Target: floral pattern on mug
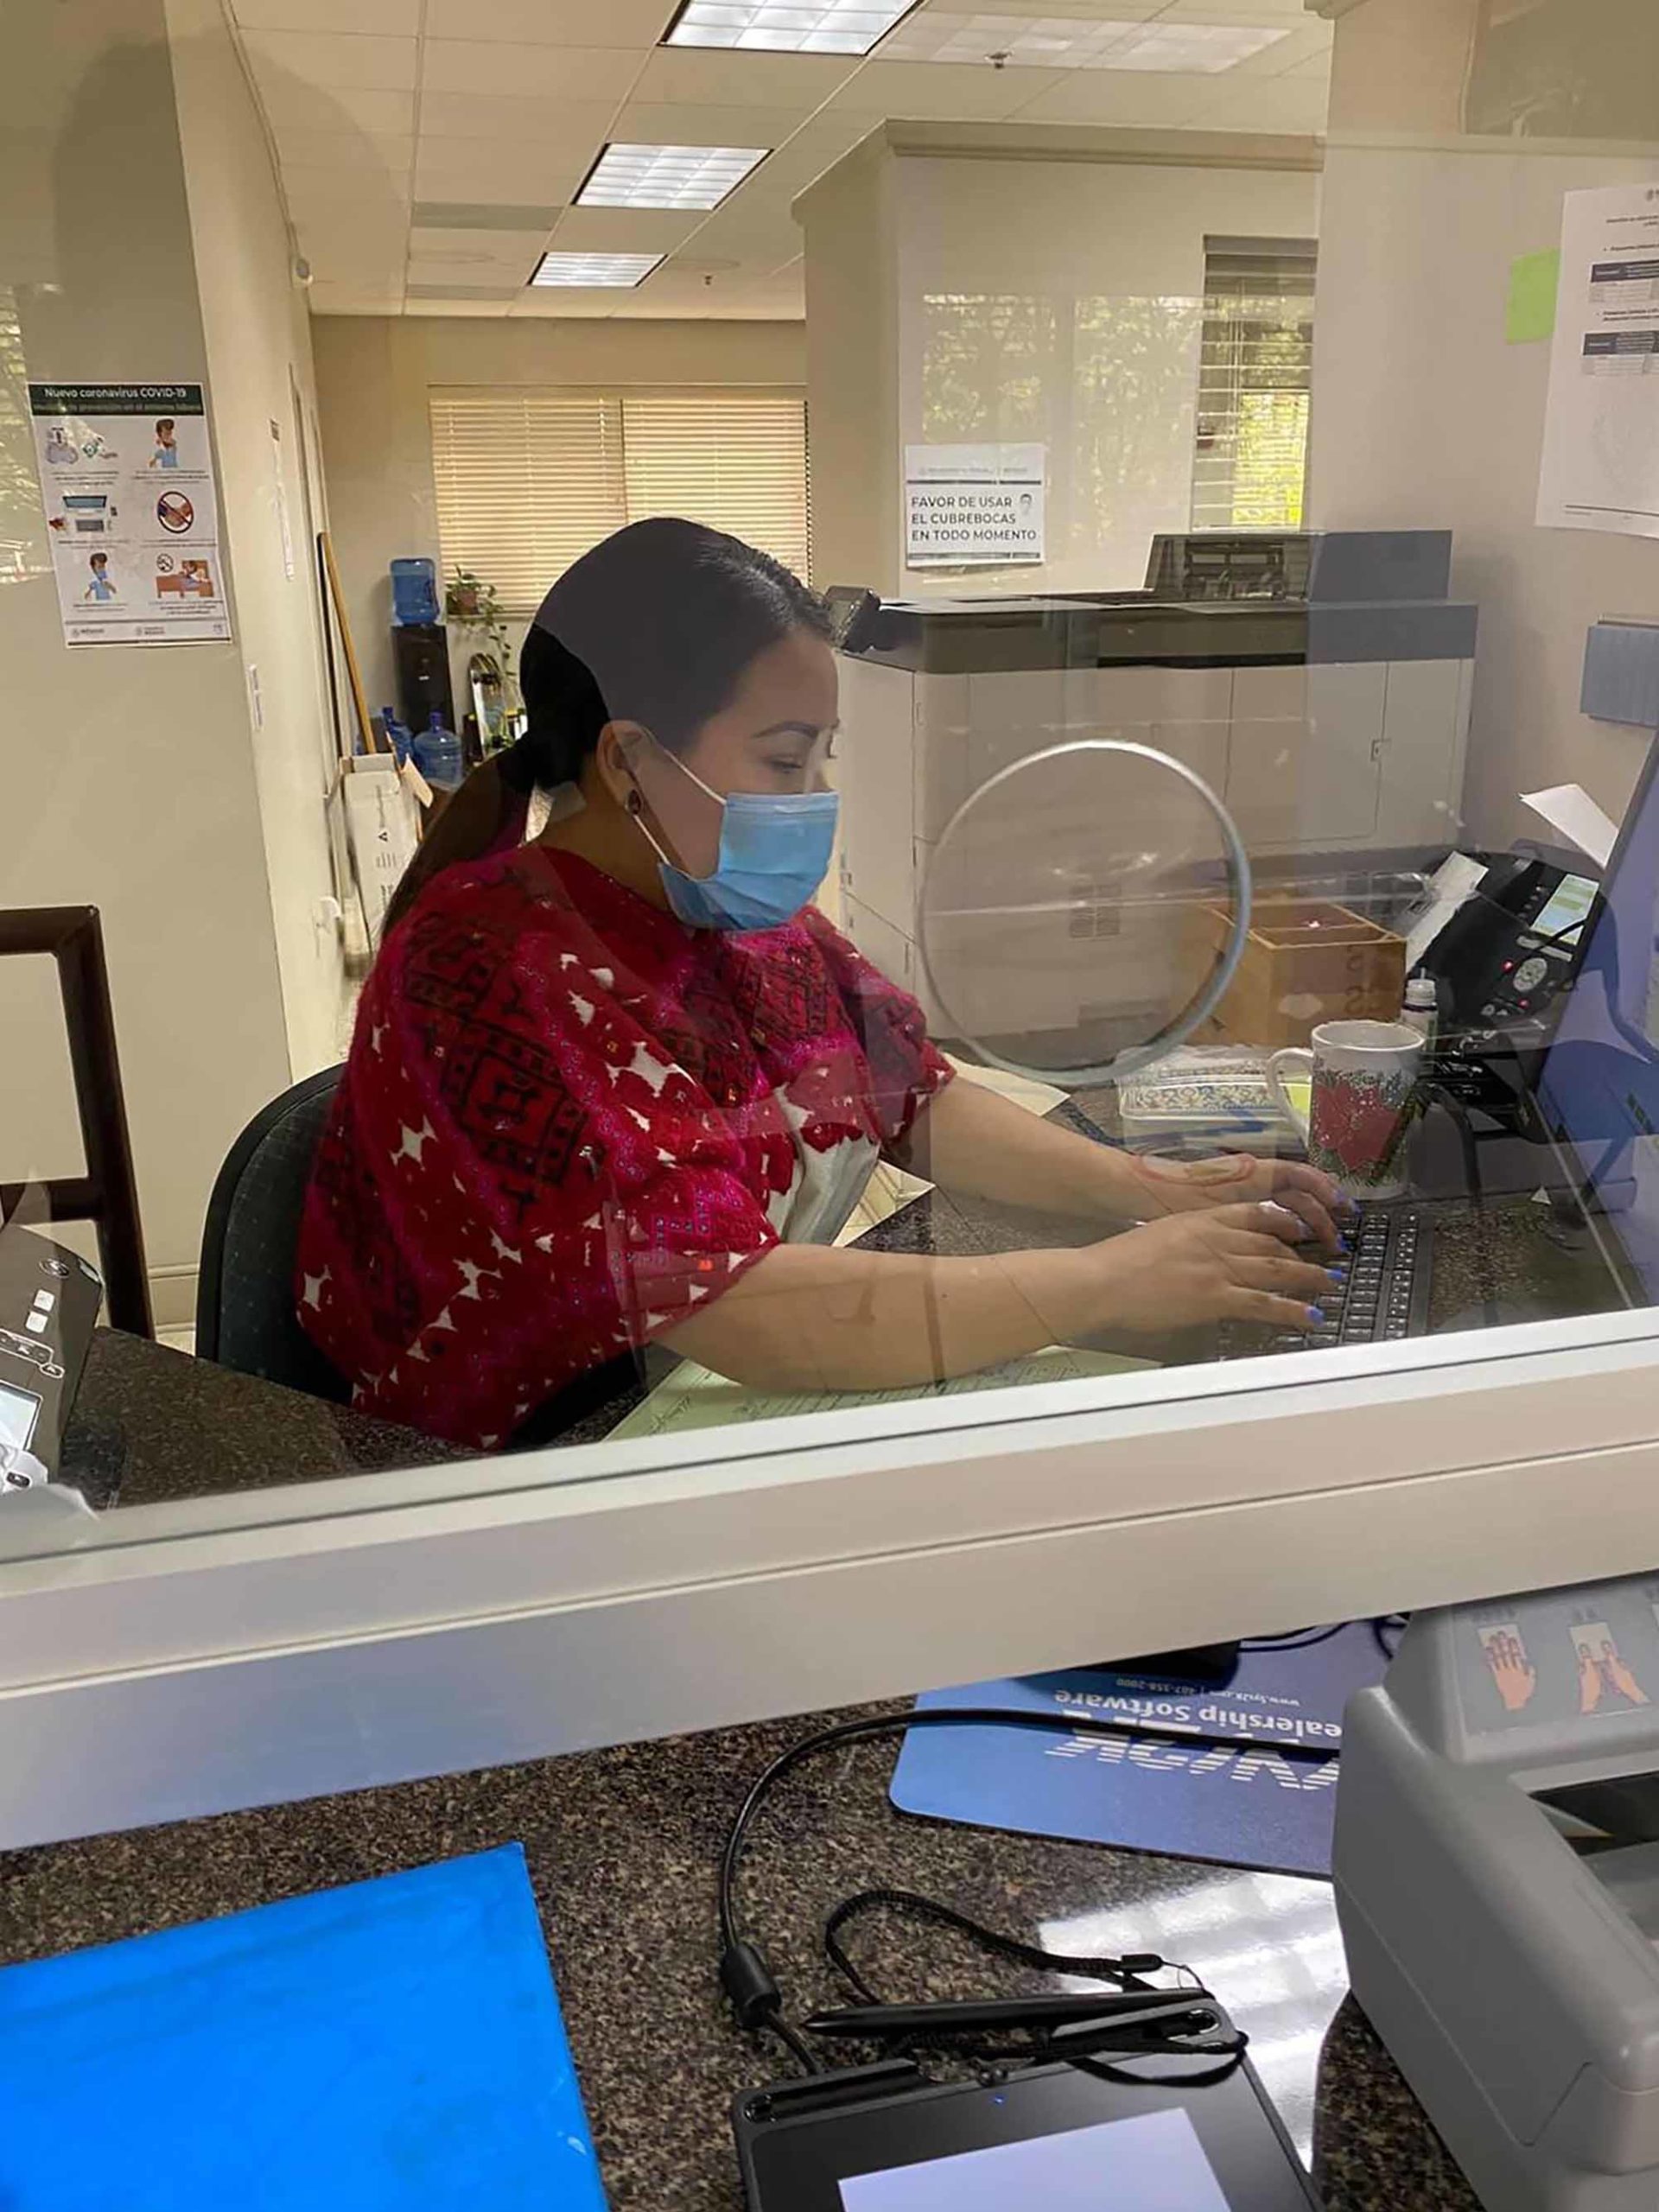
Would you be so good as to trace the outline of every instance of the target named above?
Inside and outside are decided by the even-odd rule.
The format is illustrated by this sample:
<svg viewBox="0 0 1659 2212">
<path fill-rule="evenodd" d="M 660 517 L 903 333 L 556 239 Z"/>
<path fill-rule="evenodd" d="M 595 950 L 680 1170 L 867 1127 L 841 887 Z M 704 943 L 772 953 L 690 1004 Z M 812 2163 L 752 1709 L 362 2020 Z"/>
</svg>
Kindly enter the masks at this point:
<svg viewBox="0 0 1659 2212">
<path fill-rule="evenodd" d="M 1418 1084 L 1413 1075 L 1326 1069 L 1319 1070 L 1313 1084 L 1308 1152 L 1311 1163 L 1355 1189 L 1379 1188 L 1395 1180 L 1396 1156 L 1414 1117 Z"/>
</svg>

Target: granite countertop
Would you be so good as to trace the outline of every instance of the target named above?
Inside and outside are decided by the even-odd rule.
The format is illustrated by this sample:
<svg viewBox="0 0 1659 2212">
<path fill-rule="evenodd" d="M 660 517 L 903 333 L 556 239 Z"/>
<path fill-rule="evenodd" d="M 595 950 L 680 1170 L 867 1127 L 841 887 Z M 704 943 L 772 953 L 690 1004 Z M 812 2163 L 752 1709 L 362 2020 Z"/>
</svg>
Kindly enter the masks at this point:
<svg viewBox="0 0 1659 2212">
<path fill-rule="evenodd" d="M 734 2094 L 791 2069 L 780 2054 L 758 2051 L 731 2024 L 715 1982 L 714 1866 L 733 1807 L 766 1758 L 817 1724 L 798 1720 L 616 1749 L 0 1855 L 0 1959 L 31 1959 L 517 1840 L 524 1845 L 613 2212 L 737 2212 L 741 2202 L 727 2118 Z M 883 1884 L 940 1896 L 1001 1929 L 1082 1954 L 1147 1944 L 1204 1967 L 1254 2038 L 1255 2059 L 1290 2129 L 1304 2145 L 1313 2133 L 1327 2212 L 1478 2212 L 1473 2199 L 1388 2057 L 1349 2001 L 1337 2012 L 1342 1971 L 1327 1885 L 900 1818 L 885 1799 L 894 1746 L 881 1743 L 820 1759 L 783 1786 L 756 1832 L 742 1894 L 749 1929 L 766 1946 L 797 2015 L 839 1993 L 817 1952 L 824 1913 L 848 1892 Z M 1018 1988 L 1020 1974 L 948 1936 L 892 1921 L 850 1937 L 882 1995 L 957 1995 Z M 1250 1961 L 1263 1949 L 1279 1952 L 1272 1972 Z"/>
<path fill-rule="evenodd" d="M 518 1839 L 524 1844 L 613 2212 L 737 2212 L 741 2199 L 727 2117 L 733 2095 L 789 2069 L 780 2053 L 759 2051 L 732 2026 L 715 1981 L 714 1868 L 730 1812 L 755 1771 L 814 1722 L 738 1728 L 0 1855 L 0 1961 L 39 1957 Z M 844 1894 L 870 1885 L 922 1890 L 1016 1936 L 1077 1953 L 1150 1947 L 1198 1965 L 1249 2031 L 1265 2084 L 1314 2166 L 1328 2212 L 1478 2212 L 1475 2199 L 1344 1987 L 1330 1890 L 1325 1884 L 901 1818 L 886 1802 L 893 1745 L 880 1743 L 823 1760 L 785 1785 L 757 1834 L 744 1890 L 751 1928 L 767 1948 L 797 2015 L 839 1993 L 817 1950 L 823 1915 Z M 127 1505 L 462 1457 L 432 1440 L 110 1331 L 96 1338 L 68 1451 L 85 1478 Z M 1541 1206 L 1438 1207 L 1433 1325 L 1442 1329 L 1615 1302 L 1590 1253 Z M 1020 1986 L 1019 1974 L 946 1936 L 887 1923 L 874 1975 L 882 1995 L 952 1994 Z M 866 1240 L 881 1249 L 975 1252 L 1082 1232 L 931 1195 L 896 1214 Z M 1099 1124 L 1069 1103 L 1059 1116 L 1098 1136 Z M 874 1960 L 874 1929 L 857 1935 L 861 1959 Z"/>
<path fill-rule="evenodd" d="M 441 1464 L 467 1456 L 437 1440 L 117 1331 L 100 1328 L 94 1334 L 64 1447 L 61 1474 L 81 1488 L 92 1506 L 148 1504 L 339 1477 L 353 1473 Z"/>
</svg>

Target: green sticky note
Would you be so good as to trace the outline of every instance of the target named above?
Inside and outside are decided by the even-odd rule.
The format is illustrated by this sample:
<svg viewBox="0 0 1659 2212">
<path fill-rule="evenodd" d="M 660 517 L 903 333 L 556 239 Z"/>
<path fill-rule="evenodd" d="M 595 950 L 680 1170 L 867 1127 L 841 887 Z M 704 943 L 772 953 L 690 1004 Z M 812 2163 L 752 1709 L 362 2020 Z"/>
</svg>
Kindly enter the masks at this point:
<svg viewBox="0 0 1659 2212">
<path fill-rule="evenodd" d="M 1519 256 L 1511 262 L 1505 314 L 1505 340 L 1511 345 L 1541 341 L 1550 338 L 1554 331 L 1560 259 L 1559 248 Z"/>
</svg>

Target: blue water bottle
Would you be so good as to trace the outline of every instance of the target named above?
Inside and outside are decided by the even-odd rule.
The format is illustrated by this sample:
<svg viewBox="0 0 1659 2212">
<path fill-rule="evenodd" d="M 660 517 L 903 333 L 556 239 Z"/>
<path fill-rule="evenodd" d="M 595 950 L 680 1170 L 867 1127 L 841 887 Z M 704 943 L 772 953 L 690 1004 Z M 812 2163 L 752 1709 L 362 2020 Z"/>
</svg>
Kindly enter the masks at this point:
<svg viewBox="0 0 1659 2212">
<path fill-rule="evenodd" d="M 398 626 L 434 624 L 440 620 L 435 563 L 429 557 L 395 558 L 391 563 L 394 623 Z"/>
<path fill-rule="evenodd" d="M 384 734 L 400 768 L 409 758 L 412 744 L 411 734 L 397 717 L 391 707 L 382 709 L 380 720 Z"/>
<path fill-rule="evenodd" d="M 461 738 L 445 727 L 440 710 L 433 709 L 428 730 L 416 735 L 411 743 L 416 766 L 433 790 L 449 791 L 459 788 L 466 775 Z"/>
</svg>

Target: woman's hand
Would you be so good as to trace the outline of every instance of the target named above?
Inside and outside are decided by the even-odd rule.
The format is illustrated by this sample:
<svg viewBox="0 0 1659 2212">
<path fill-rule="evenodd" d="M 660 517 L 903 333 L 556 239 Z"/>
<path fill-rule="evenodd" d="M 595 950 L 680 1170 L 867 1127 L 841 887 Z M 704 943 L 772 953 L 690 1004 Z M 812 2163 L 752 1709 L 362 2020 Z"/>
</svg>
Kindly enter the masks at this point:
<svg viewBox="0 0 1659 2212">
<path fill-rule="evenodd" d="M 1089 1249 L 1104 1274 L 1103 1325 L 1114 1332 L 1156 1333 L 1222 1320 L 1256 1323 L 1282 1332 L 1314 1330 L 1322 1319 L 1319 1300 L 1332 1287 L 1333 1271 L 1296 1258 L 1287 1248 L 1304 1234 L 1301 1218 L 1276 1203 L 1215 1205 L 1145 1224 Z"/>
<path fill-rule="evenodd" d="M 1130 1155 L 1134 1181 L 1145 1194 L 1148 1213 L 1177 1215 L 1202 1210 L 1236 1207 L 1243 1201 L 1269 1202 L 1297 1216 L 1302 1229 L 1291 1231 L 1291 1241 L 1310 1235 L 1333 1254 L 1342 1249 L 1338 1221 L 1351 1217 L 1355 1210 L 1331 1177 L 1303 1163 L 1230 1154 L 1199 1161 L 1173 1161 L 1153 1156 Z"/>
</svg>

